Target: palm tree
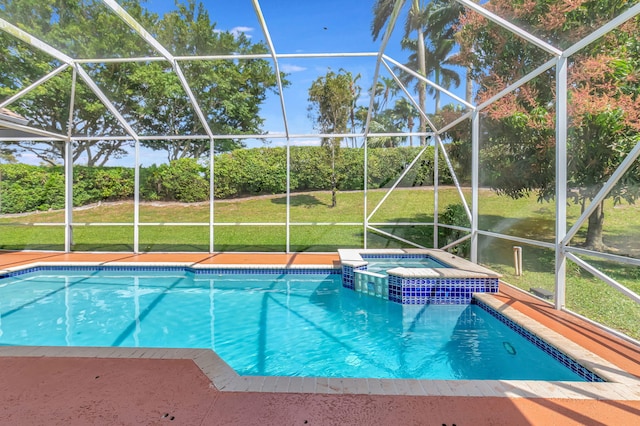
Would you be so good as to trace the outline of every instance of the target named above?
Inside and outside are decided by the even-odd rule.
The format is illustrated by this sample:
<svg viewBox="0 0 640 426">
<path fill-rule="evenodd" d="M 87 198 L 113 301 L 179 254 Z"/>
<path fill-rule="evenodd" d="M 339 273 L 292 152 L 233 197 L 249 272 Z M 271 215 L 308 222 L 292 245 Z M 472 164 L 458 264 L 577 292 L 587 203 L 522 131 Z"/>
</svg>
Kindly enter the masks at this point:
<svg viewBox="0 0 640 426">
<path fill-rule="evenodd" d="M 438 44 L 433 47 L 425 46 L 425 54 L 427 66 L 426 76 L 434 75 L 432 81 L 439 86 L 446 88 L 453 86 L 458 87 L 461 81 L 458 72 L 450 68 L 444 67 L 452 64 L 450 55 L 455 43 L 453 39 L 440 39 Z M 415 69 L 418 60 L 417 47 L 417 40 L 404 38 L 402 42 L 403 49 L 411 50 L 414 52 L 409 57 L 409 61 L 405 64 L 408 68 Z M 435 103 L 435 113 L 437 114 L 440 110 L 440 91 L 429 86 L 428 93 L 434 95 Z M 408 84 L 416 78 L 412 75 L 403 72 L 401 79 L 404 84 Z"/>
<path fill-rule="evenodd" d="M 361 87 L 356 82 L 361 78 L 361 74 L 359 73 L 354 77 L 352 79 L 350 85 L 350 89 L 352 96 L 352 100 L 350 108 L 349 115 L 351 126 L 350 132 L 354 133 L 356 128 L 356 123 L 357 119 L 356 115 L 357 105 L 356 105 L 361 93 Z M 356 148 L 356 138 L 352 136 L 352 147 Z M 341 68 L 340 71 L 343 72 L 347 72 Z"/>
<path fill-rule="evenodd" d="M 395 117 L 400 121 L 404 122 L 404 127 L 409 133 L 413 131 L 414 125 L 415 125 L 414 118 L 417 112 L 413 104 L 405 98 L 401 98 L 396 100 L 392 111 Z M 409 146 L 413 146 L 413 141 L 411 136 L 409 134 L 408 138 Z"/>
<path fill-rule="evenodd" d="M 371 133 L 400 133 L 404 123 L 399 121 L 393 110 L 389 109 L 386 109 L 371 119 L 369 126 Z M 397 136 L 370 136 L 367 142 L 370 148 L 390 148 L 397 147 L 402 142 L 402 138 Z"/>
<path fill-rule="evenodd" d="M 378 82 L 375 87 L 375 97 L 381 96 L 383 102 L 376 103 L 376 112 L 379 112 L 384 109 L 390 98 L 392 98 L 398 93 L 398 88 L 396 84 L 394 79 L 389 77 L 382 77 Z"/>
<path fill-rule="evenodd" d="M 417 33 L 418 47 L 417 56 L 418 72 L 422 75 L 426 76 L 425 50 L 425 32 L 423 26 L 423 15 L 426 10 L 426 3 L 420 0 L 411 0 L 411 6 L 405 24 L 405 39 L 414 31 Z M 374 16 L 371 29 L 374 42 L 378 37 L 382 30 L 387 24 L 390 19 L 393 10 L 397 2 L 403 2 L 406 0 L 376 0 L 373 10 Z M 417 88 L 420 108 L 424 111 L 426 103 L 426 84 L 423 82 L 419 82 Z M 426 121 L 422 115 L 420 115 L 420 132 L 426 132 Z M 426 143 L 426 137 L 421 135 L 421 144 Z"/>
<path fill-rule="evenodd" d="M 464 12 L 464 8 L 461 4 L 454 0 L 433 0 L 429 5 L 428 18 L 429 24 L 426 28 L 426 36 L 432 41 L 435 46 L 440 45 L 440 40 L 453 40 L 456 32 L 456 27 L 459 22 L 460 15 Z M 466 81 L 465 99 L 468 103 L 472 103 L 473 83 L 468 67 L 467 66 Z M 449 59 L 452 63 L 456 63 L 456 54 Z"/>
</svg>

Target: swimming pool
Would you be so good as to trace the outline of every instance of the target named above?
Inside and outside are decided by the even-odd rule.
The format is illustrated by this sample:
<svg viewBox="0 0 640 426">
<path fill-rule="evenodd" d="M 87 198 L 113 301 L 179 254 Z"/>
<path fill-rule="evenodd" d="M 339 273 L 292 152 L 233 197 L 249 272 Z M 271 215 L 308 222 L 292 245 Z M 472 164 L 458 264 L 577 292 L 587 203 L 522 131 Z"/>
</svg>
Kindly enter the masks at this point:
<svg viewBox="0 0 640 426">
<path fill-rule="evenodd" d="M 340 275 L 331 270 L 248 272 L 238 270 L 186 271 L 182 268 L 155 268 L 162 271 L 141 271 L 133 268 L 97 269 L 67 267 L 65 271 L 47 270 L 23 274 L 0 280 L 0 345 L 15 345 L 158 347 L 212 348 L 240 374 L 339 377 L 460 379 L 584 380 L 580 376 L 556 361 L 506 326 L 482 306 L 403 306 L 342 289 Z"/>
</svg>

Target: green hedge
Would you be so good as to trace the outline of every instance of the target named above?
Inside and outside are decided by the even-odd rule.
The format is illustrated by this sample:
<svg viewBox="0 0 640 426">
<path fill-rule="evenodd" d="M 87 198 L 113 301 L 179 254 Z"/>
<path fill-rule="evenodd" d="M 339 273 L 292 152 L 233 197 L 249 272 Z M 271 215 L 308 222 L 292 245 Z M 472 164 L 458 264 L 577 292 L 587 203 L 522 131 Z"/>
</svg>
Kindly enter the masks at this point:
<svg viewBox="0 0 640 426">
<path fill-rule="evenodd" d="M 42 167 L 19 164 L 0 165 L 0 198 L 1 204 L 0 213 L 18 213 L 42 210 L 57 209 L 64 207 L 64 176 L 61 167 Z"/>
<path fill-rule="evenodd" d="M 158 200 L 167 201 L 196 202 L 208 199 L 209 195 L 209 190 L 208 179 L 205 175 L 206 168 L 198 164 L 195 160 L 185 158 L 174 161 L 169 164 L 164 164 L 159 166 L 153 165 L 151 167 L 141 169 L 141 195 L 143 200 L 147 200 L 154 201 Z"/>
<path fill-rule="evenodd" d="M 280 194 L 286 192 L 286 148 L 268 148 L 244 149 L 217 155 L 214 166 L 215 190 L 214 196 L 218 199 L 267 194 Z M 64 208 L 64 170 L 61 166 L 52 167 L 17 164 L 0 164 L 0 213 L 17 213 Z M 141 200 L 192 202 L 209 200 L 209 164 L 186 158 L 169 163 L 140 169 Z M 74 166 L 73 199 L 74 207 L 102 201 L 113 201 L 131 199 L 134 194 L 134 169 L 122 167 L 94 167 Z M 331 190 L 331 164 L 329 151 L 321 147 L 290 147 L 291 165 L 290 186 L 292 192 Z M 416 156 L 420 148 L 377 148 L 368 150 L 368 186 L 373 189 L 390 186 Z M 343 148 L 338 151 L 336 158 L 337 186 L 342 191 L 363 189 L 364 149 Z M 433 173 L 433 149 L 429 148 L 414 169 L 406 176 L 404 186 L 431 185 Z M 439 162 L 441 182 L 447 184 L 452 182 L 444 161 Z"/>
<path fill-rule="evenodd" d="M 59 166 L 54 167 L 36 166 L 23 164 L 1 164 L 0 169 L 0 213 L 4 214 L 51 210 L 64 208 L 64 168 Z M 102 201 L 113 201 L 133 198 L 134 188 L 134 169 L 119 167 L 93 167 L 75 166 L 74 171 L 74 184 L 73 201 L 75 207 Z"/>
<path fill-rule="evenodd" d="M 118 167 L 96 167 L 74 166 L 73 173 L 73 196 L 74 206 L 79 206 L 102 201 L 114 201 L 128 199 L 132 198 L 134 194 L 134 170 L 130 168 Z"/>
</svg>

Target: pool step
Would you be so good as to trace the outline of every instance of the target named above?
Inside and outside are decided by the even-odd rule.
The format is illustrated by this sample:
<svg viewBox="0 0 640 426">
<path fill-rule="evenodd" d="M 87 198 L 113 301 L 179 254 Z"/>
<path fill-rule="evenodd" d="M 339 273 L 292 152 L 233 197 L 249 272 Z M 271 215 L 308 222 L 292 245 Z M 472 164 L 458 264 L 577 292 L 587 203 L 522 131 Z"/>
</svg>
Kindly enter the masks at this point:
<svg viewBox="0 0 640 426">
<path fill-rule="evenodd" d="M 388 299 L 388 283 L 387 276 L 379 273 L 362 270 L 356 270 L 354 273 L 354 290 L 359 292 L 368 294 L 369 295 Z"/>
</svg>

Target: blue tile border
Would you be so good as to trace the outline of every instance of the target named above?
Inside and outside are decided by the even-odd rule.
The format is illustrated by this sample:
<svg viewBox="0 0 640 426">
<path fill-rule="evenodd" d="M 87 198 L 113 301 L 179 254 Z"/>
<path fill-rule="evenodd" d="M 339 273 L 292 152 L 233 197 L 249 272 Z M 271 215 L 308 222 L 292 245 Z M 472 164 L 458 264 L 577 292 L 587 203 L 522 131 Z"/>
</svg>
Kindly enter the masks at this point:
<svg viewBox="0 0 640 426">
<path fill-rule="evenodd" d="M 483 302 L 473 298 L 472 303 L 477 305 L 514 331 L 572 371 L 585 380 L 589 382 L 607 382 L 605 380 L 565 354 L 539 337 Z"/>
<path fill-rule="evenodd" d="M 312 274 L 323 275 L 340 274 L 340 269 L 332 268 L 252 268 L 248 267 L 220 268 L 195 268 L 184 266 L 155 266 L 133 265 L 129 266 L 103 265 L 98 266 L 68 265 L 47 265 L 32 267 L 16 271 L 7 272 L 0 275 L 0 279 L 10 278 L 36 272 L 62 272 L 66 271 L 73 272 L 83 271 L 90 272 L 104 271 L 127 272 L 188 272 L 197 275 L 230 275 L 235 274 L 262 275 L 266 274 L 271 275 L 293 275 Z"/>
<path fill-rule="evenodd" d="M 209 275 L 213 274 L 218 275 L 244 274 L 251 275 L 262 275 L 266 274 L 271 275 L 281 275 L 285 274 L 290 275 L 316 274 L 317 275 L 340 274 L 340 269 L 334 268 L 243 268 L 240 267 L 236 268 L 184 268 L 186 271 L 191 272 L 197 275 Z"/>
<path fill-rule="evenodd" d="M 400 277 L 390 274 L 388 278 L 388 286 L 389 300 L 398 303 L 406 305 L 443 304 L 453 304 L 455 305 L 471 303 L 473 293 L 494 293 L 498 292 L 499 286 L 499 280 L 496 278 L 406 278 Z"/>
<path fill-rule="evenodd" d="M 384 290 L 385 298 L 393 302 L 405 305 L 448 304 L 458 305 L 471 303 L 471 299 L 474 292 L 489 293 L 497 293 L 499 289 L 499 279 L 495 277 L 435 277 L 429 274 L 417 278 L 396 275 L 387 270 L 388 277 L 386 281 Z M 425 253 L 360 253 L 359 255 L 364 265 L 358 266 L 342 263 L 342 287 L 352 290 L 356 290 L 355 271 L 368 271 L 368 262 L 377 259 L 429 259 L 439 264 L 444 268 L 457 269 L 447 263 Z M 427 269 L 441 269 L 436 267 Z M 404 268 L 410 270 L 416 268 Z"/>
</svg>

